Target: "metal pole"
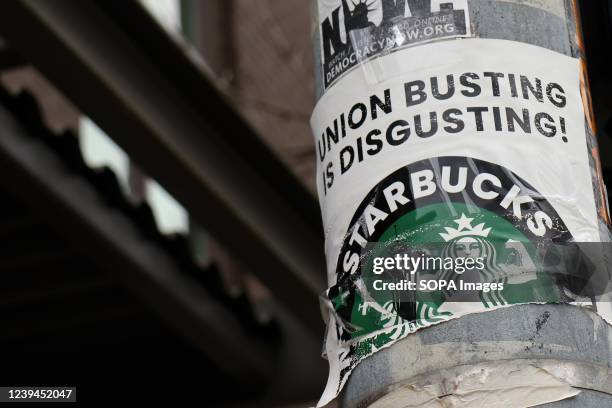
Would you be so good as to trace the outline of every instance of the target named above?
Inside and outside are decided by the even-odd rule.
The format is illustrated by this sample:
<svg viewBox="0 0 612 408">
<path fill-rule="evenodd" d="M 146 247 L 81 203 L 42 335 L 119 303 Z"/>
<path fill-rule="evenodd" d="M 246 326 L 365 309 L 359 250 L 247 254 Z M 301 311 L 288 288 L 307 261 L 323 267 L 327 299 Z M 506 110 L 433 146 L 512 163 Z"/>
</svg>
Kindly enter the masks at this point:
<svg viewBox="0 0 612 408">
<path fill-rule="evenodd" d="M 339 371 L 352 371 L 346 382 L 338 384 L 340 407 L 412 407 L 527 406 L 532 396 L 538 394 L 538 407 L 593 407 L 612 406 L 612 384 L 609 368 L 612 363 L 612 339 L 610 327 L 594 303 L 589 309 L 563 304 L 523 304 L 465 315 L 439 324 L 423 327 L 365 358 L 356 357 Z M 583 127 L 591 179 L 584 179 L 593 190 L 577 199 L 593 200 L 597 215 L 598 228 L 604 236 L 608 219 L 600 173 L 600 168 L 589 96 L 576 0 L 466 0 L 469 22 L 467 30 L 402 49 L 389 48 L 372 57 L 362 57 L 353 67 L 332 71 L 330 56 L 338 56 L 340 47 L 346 44 L 345 57 L 378 34 L 367 38 L 365 23 L 351 33 L 347 28 L 346 38 L 333 36 L 334 28 L 354 19 L 355 3 L 340 9 L 334 21 L 332 1 L 319 0 L 315 13 L 318 24 L 313 38 L 316 60 L 315 72 L 319 102 L 312 119 L 316 143 L 321 141 L 329 156 L 334 154 L 334 147 L 325 138 L 325 112 L 335 109 L 329 101 L 339 101 L 329 95 L 347 87 L 352 71 L 361 71 L 361 81 L 380 96 L 378 85 L 392 83 L 394 77 L 410 72 L 413 79 L 421 79 L 408 62 L 403 68 L 390 68 L 384 58 L 401 53 L 436 60 L 435 53 L 444 42 L 449 61 L 455 57 L 454 50 L 469 44 L 487 45 L 482 40 L 506 40 L 525 48 L 529 45 L 541 47 L 542 55 L 563 56 L 569 61 L 579 61 L 580 68 L 573 80 L 581 83 L 580 94 L 584 115 L 576 120 L 576 128 Z M 338 283 L 337 266 L 343 261 L 329 258 L 345 254 L 340 249 L 335 251 L 334 237 L 325 214 L 333 211 L 331 200 L 333 189 L 356 189 L 357 183 L 347 187 L 352 169 L 334 172 L 334 179 L 325 176 L 325 166 L 330 160 L 319 156 L 319 191 L 327 236 L 328 275 L 330 287 Z M 436 2 L 442 11 L 448 6 L 456 11 L 459 1 L 392 1 L 367 1 L 370 10 L 383 7 L 383 14 L 402 2 L 414 11 L 413 16 L 428 16 L 428 9 Z M 334 294 L 340 294 L 338 305 L 331 300 L 331 325 L 341 323 L 343 335 L 347 333 L 346 322 L 357 324 L 344 314 L 341 303 L 357 302 L 348 288 L 345 301 L 341 287 Z M 547 393 L 545 384 L 570 385 L 565 391 Z M 369 11 L 370 21 L 380 28 L 386 23 L 378 21 L 376 11 Z M 525 155 L 525 160 L 536 160 L 554 152 L 540 151 L 534 156 Z M 456 150 L 479 152 L 478 144 Z M 423 143 L 417 147 L 435 152 L 436 147 Z M 401 15 L 385 27 L 398 27 Z M 502 55 L 509 50 L 501 47 L 492 52 Z M 375 167 L 364 164 L 364 171 L 377 171 Z M 322 10 L 330 10 L 326 26 Z M 508 391 L 507 384 L 514 384 L 517 392 Z M 379 183 L 378 196 L 382 195 L 384 183 Z M 438 72 L 431 62 L 432 78 Z M 415 154 L 414 149 L 403 153 L 408 157 Z M 330 341 L 328 336 L 328 355 L 331 361 Z M 470 388 L 465 385 L 472 380 L 477 383 Z M 370 159 L 372 165 L 381 166 L 375 159 Z M 551 71 L 557 69 L 551 58 Z M 430 55 L 418 50 L 431 49 Z M 599 240 L 594 233 L 588 240 Z M 525 61 L 524 68 L 529 69 L 529 61 Z M 487 405 L 470 405 L 484 401 Z M 357 132 L 344 137 L 356 137 Z M 336 146 L 344 146 L 342 139 Z M 381 179 L 389 175 L 380 173 Z M 504 69 L 492 66 L 491 70 Z"/>
</svg>

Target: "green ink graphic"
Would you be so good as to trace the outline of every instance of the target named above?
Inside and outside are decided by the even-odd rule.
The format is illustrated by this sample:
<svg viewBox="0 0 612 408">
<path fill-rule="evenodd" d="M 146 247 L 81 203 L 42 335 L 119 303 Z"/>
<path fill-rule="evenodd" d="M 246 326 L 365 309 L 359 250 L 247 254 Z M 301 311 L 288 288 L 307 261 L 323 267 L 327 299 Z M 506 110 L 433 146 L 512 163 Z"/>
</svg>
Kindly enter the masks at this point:
<svg viewBox="0 0 612 408">
<path fill-rule="evenodd" d="M 342 358 L 347 367 L 419 329 L 465 314 L 508 305 L 535 302 L 549 303 L 563 301 L 564 286 L 543 266 L 542 249 L 558 242 L 570 242 L 572 237 L 553 207 L 529 184 L 506 169 L 488 162 L 464 157 L 439 157 L 413 163 L 389 175 L 366 196 L 352 218 L 338 259 L 337 283 L 326 292 L 336 320 L 338 339 L 351 349 Z M 411 271 L 395 269 L 374 272 L 374 259 L 392 258 L 398 254 L 408 254 L 412 257 L 437 258 L 441 263 L 423 266 Z M 458 259 L 482 260 L 482 268 L 471 269 L 448 267 L 441 261 Z M 375 281 L 392 283 L 415 282 L 417 290 L 375 290 Z M 420 282 L 455 282 L 453 287 L 420 288 Z M 446 189 L 436 175 L 447 174 Z M 464 290 L 462 285 L 488 289 Z M 455 184 L 448 189 L 449 179 Z"/>
</svg>

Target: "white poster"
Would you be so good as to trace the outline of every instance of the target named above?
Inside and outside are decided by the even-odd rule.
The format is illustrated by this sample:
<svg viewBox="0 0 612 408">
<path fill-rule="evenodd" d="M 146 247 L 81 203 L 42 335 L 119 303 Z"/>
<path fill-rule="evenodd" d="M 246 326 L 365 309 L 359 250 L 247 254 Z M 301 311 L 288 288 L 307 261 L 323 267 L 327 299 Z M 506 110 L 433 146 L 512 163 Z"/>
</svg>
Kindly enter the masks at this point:
<svg viewBox="0 0 612 408">
<path fill-rule="evenodd" d="M 572 292 L 535 273 L 539 263 L 532 250 L 548 243 L 600 241 L 585 129 L 584 109 L 580 91 L 580 61 L 540 47 L 513 41 L 469 38 L 448 40 L 398 50 L 368 61 L 345 73 L 320 99 L 311 118 L 317 153 L 317 184 L 326 235 L 327 270 L 330 286 L 323 300 L 328 312 L 328 334 L 325 350 L 331 366 L 329 381 L 319 407 L 336 398 L 357 362 L 418 329 L 463 315 L 518 303 L 564 301 L 558 293 Z M 452 306 L 445 291 L 442 298 L 414 299 L 400 310 L 396 289 L 406 289 L 403 281 L 378 293 L 370 284 L 383 286 L 369 268 L 377 261 L 369 258 L 371 244 L 383 242 L 387 246 L 430 242 L 439 245 L 438 254 L 478 254 L 488 270 L 496 271 L 495 286 L 480 293 L 479 301 Z M 529 277 L 516 271 L 533 271 Z"/>
</svg>

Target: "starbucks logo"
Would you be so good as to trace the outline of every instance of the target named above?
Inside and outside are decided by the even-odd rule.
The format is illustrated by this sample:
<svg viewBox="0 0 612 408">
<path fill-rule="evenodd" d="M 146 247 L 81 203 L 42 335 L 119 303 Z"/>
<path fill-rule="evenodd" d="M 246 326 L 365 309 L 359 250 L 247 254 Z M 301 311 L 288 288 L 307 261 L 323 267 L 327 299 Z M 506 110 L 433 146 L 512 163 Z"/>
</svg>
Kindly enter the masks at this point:
<svg viewBox="0 0 612 408">
<path fill-rule="evenodd" d="M 345 378 L 357 361 L 419 329 L 465 313 L 465 305 L 471 305 L 479 311 L 498 306 L 534 302 L 568 302 L 567 293 L 580 293 L 571 287 L 573 281 L 551 273 L 542 254 L 551 246 L 573 242 L 572 235 L 554 208 L 536 188 L 511 170 L 487 161 L 466 157 L 446 156 L 419 161 L 396 170 L 370 190 L 351 217 L 338 255 L 336 267 L 336 284 L 326 291 L 327 303 L 333 310 L 337 340 L 345 343 L 349 351 L 342 356 L 341 380 Z M 387 282 L 396 283 L 424 280 L 462 281 L 472 284 L 503 283 L 494 290 L 477 292 L 467 299 L 461 291 L 447 288 L 432 290 L 401 291 L 393 290 L 374 291 L 370 283 L 382 276 L 374 273 L 373 259 L 406 253 L 417 257 L 482 259 L 482 267 L 475 270 L 461 270 L 440 265 L 421 267 L 411 273 L 392 271 L 383 276 Z"/>
<path fill-rule="evenodd" d="M 367 280 L 372 278 L 372 258 L 381 255 L 391 255 L 416 248 L 429 255 L 444 258 L 483 258 L 483 269 L 466 272 L 434 267 L 419 271 L 419 277 L 438 279 L 504 283 L 503 290 L 482 293 L 475 300 L 485 308 L 517 303 L 558 301 L 563 293 L 554 277 L 542 272 L 538 251 L 547 245 L 572 241 L 571 234 L 553 207 L 537 189 L 518 175 L 503 167 L 486 161 L 470 158 L 453 156 L 433 158 L 412 163 L 390 174 L 368 193 L 356 210 L 348 226 L 336 267 L 336 284 L 328 290 L 327 294 L 341 327 L 339 337 L 346 340 L 356 339 L 372 333 L 388 333 L 387 341 L 397 337 L 397 329 L 401 326 L 401 333 L 413 331 L 420 326 L 434 323 L 454 315 L 449 303 L 463 300 L 452 290 L 409 293 L 384 291 L 378 292 L 369 289 Z M 407 278 L 392 275 L 390 279 Z"/>
</svg>

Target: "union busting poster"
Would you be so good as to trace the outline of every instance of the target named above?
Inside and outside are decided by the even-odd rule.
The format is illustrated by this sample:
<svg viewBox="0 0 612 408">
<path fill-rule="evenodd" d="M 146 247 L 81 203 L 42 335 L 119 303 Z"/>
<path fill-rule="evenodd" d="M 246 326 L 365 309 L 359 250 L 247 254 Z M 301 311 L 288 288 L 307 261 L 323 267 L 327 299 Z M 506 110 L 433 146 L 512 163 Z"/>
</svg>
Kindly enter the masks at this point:
<svg viewBox="0 0 612 408">
<path fill-rule="evenodd" d="M 322 296 L 328 326 L 325 353 L 330 363 L 330 376 L 319 407 L 336 398 L 357 362 L 419 329 L 467 314 L 520 303 L 572 301 L 573 288 L 562 285 L 546 273 L 540 250 L 548 245 L 601 240 L 585 130 L 585 115 L 580 90 L 580 61 L 540 47 L 504 40 L 470 38 L 469 11 L 465 1 L 434 1 L 420 2 L 319 0 L 321 67 L 326 90 L 313 112 L 311 123 L 316 144 L 318 193 L 324 222 L 329 289 Z M 382 283 L 372 267 L 377 256 L 415 250 L 430 256 L 464 256 L 484 259 L 482 269 L 470 274 L 438 267 L 420 270 L 420 275 L 458 281 L 468 277 L 470 282 L 496 284 L 469 301 L 457 302 L 453 291 L 436 289 L 400 296 L 397 291 L 375 289 Z M 408 273 L 406 283 L 416 276 Z"/>
</svg>

